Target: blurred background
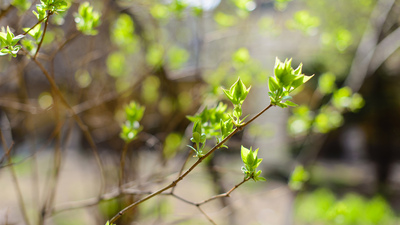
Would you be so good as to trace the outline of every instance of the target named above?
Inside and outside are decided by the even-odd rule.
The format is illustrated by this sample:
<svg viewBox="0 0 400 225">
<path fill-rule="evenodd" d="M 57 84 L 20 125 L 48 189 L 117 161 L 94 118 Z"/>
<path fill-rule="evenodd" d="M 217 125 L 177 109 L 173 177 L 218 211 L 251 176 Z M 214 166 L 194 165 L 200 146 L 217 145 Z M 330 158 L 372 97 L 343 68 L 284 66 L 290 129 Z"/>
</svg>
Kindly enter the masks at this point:
<svg viewBox="0 0 400 225">
<path fill-rule="evenodd" d="M 187 159 L 187 167 L 197 160 L 189 156 L 192 125 L 186 116 L 198 114 L 222 101 L 231 107 L 220 87 L 228 88 L 240 77 L 251 90 L 243 106 L 245 115 L 253 116 L 269 105 L 268 77 L 273 75 L 275 59 L 291 58 L 294 69 L 303 62 L 303 74 L 315 76 L 296 92 L 293 101 L 301 106 L 284 109 L 273 107 L 229 141 L 229 149 L 220 149 L 176 186 L 175 194 L 190 201 L 198 202 L 227 191 L 243 180 L 240 146 L 259 148 L 262 174 L 268 182 L 247 182 L 232 193 L 230 198 L 221 198 L 204 205 L 202 209 L 217 224 L 364 224 L 399 224 L 400 196 L 400 75 L 400 0 L 121 0 L 89 1 L 92 10 L 82 14 L 79 9 L 84 2 L 71 0 L 64 11 L 50 16 L 47 25 L 36 26 L 36 37 L 27 34 L 20 42 L 22 49 L 15 58 L 6 56 L 0 57 L 0 119 L 2 146 L 0 150 L 0 224 L 103 224 L 122 209 L 148 192 L 157 190 L 174 180 Z M 212 224 L 197 208 L 171 196 L 163 195 L 150 200 L 125 214 L 116 224 Z M 39 22 L 34 13 L 41 1 L 27 0 L 1 0 L 0 5 L 0 26 L 7 27 L 17 36 Z M 125 121 L 125 106 L 133 100 L 146 108 L 140 124 L 143 129 L 134 141 L 126 145 L 120 136 L 121 126 Z M 131 193 L 118 194 L 120 160 L 123 149 L 126 149 L 124 186 Z M 91 29 L 78 26 L 87 16 L 97 14 L 99 19 Z M 67 107 L 46 78 L 44 70 L 52 77 L 70 108 Z M 32 58 L 39 46 L 37 59 Z"/>
</svg>

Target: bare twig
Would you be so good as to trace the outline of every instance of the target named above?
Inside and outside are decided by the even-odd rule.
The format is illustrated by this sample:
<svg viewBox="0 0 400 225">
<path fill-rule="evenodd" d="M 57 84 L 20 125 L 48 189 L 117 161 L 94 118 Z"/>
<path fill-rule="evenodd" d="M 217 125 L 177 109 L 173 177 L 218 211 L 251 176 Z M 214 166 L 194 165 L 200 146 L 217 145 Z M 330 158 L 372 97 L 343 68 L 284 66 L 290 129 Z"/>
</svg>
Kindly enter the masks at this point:
<svg viewBox="0 0 400 225">
<path fill-rule="evenodd" d="M 236 128 L 224 139 L 219 143 L 215 145 L 212 149 L 203 156 L 198 159 L 187 171 L 180 176 L 165 187 L 133 203 L 122 210 L 111 219 L 110 222 L 111 223 L 115 222 L 118 219 L 123 215 L 129 210 L 142 203 L 154 197 L 175 186 L 184 178 L 195 168 L 206 158 L 218 149 L 234 135 L 245 127 L 257 118 L 272 106 L 271 104 L 264 109 L 259 113 L 247 122 L 241 126 Z"/>
<path fill-rule="evenodd" d="M 197 206 L 198 210 L 206 217 L 208 221 L 215 225 L 217 225 L 206 213 L 202 210 L 200 206 Z"/>
<path fill-rule="evenodd" d="M 236 185 L 227 192 L 222 194 L 217 195 L 210 198 L 201 202 L 195 204 L 196 206 L 200 206 L 206 203 L 219 198 L 230 197 L 230 195 L 233 191 L 246 182 L 251 179 L 250 177 L 245 179 L 244 180 Z"/>
<path fill-rule="evenodd" d="M 19 207 L 21 211 L 23 220 L 24 220 L 25 224 L 30 225 L 30 223 L 27 212 L 20 186 L 18 180 L 18 179 L 13 166 L 11 166 L 9 167 L 11 174 L 11 175 L 17 194 L 18 201 Z M 3 147 L 4 150 L 7 151 L 7 155 L 6 155 L 8 159 L 8 163 L 11 164 L 12 162 L 11 155 L 9 154 L 13 145 L 13 144 L 9 147 L 8 147 L 2 131 L 0 128 L 0 136 Z"/>
<path fill-rule="evenodd" d="M 120 162 L 120 171 L 119 184 L 119 188 L 121 189 L 124 182 L 124 177 L 125 161 L 126 153 L 128 149 L 128 143 L 125 143 L 122 150 Z"/>
<path fill-rule="evenodd" d="M 13 10 L 14 6 L 10 4 L 6 9 L 0 11 L 0 19 L 4 17 L 6 15 L 7 15 L 8 12 L 11 11 L 12 8 Z"/>
<path fill-rule="evenodd" d="M 187 163 L 193 154 L 193 151 L 190 151 L 187 156 L 179 172 L 178 177 L 182 175 L 180 174 L 182 174 Z M 171 193 L 172 195 L 174 191 L 176 186 L 174 186 L 173 188 L 172 186 Z"/>
<path fill-rule="evenodd" d="M 151 194 L 151 192 L 149 191 L 142 191 L 130 189 L 116 189 L 112 191 L 104 194 L 99 197 L 96 197 L 83 200 L 65 203 L 64 203 L 53 208 L 51 214 L 53 215 L 66 211 L 77 209 L 94 206 L 99 204 L 101 201 L 105 201 L 117 198 L 126 195 L 140 195 Z M 169 195 L 167 194 L 162 194 L 165 195 Z"/>
<path fill-rule="evenodd" d="M 389 13 L 395 2 L 395 0 L 382 0 L 377 2 L 373 11 L 370 17 L 369 23 L 363 36 L 360 42 L 353 60 L 349 74 L 350 75 L 346 78 L 345 85 L 349 86 L 355 92 L 359 90 L 370 69 L 369 66 L 371 62 L 372 58 L 375 53 L 378 42 L 379 36 L 382 30 L 384 24 Z"/>
<path fill-rule="evenodd" d="M 38 66 L 46 77 L 49 82 L 51 86 L 54 90 L 54 94 L 58 96 L 60 100 L 67 108 L 72 114 L 72 116 L 84 134 L 91 147 L 92 150 L 95 157 L 96 162 L 99 168 L 101 177 L 101 182 L 99 195 L 101 195 L 102 194 L 105 182 L 104 171 L 99 154 L 98 153 L 97 147 L 87 127 L 80 118 L 74 111 L 73 109 L 66 100 L 62 94 L 54 80 L 47 71 L 44 67 L 36 58 L 32 58 L 32 59 Z"/>
</svg>

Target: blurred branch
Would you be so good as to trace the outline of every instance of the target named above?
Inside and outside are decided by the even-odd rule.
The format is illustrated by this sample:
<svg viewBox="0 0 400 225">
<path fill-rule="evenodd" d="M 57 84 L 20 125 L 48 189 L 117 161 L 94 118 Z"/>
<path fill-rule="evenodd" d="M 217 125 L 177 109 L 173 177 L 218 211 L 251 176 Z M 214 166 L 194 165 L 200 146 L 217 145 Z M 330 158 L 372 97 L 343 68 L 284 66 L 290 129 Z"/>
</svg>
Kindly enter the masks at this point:
<svg viewBox="0 0 400 225">
<path fill-rule="evenodd" d="M 171 192 L 170 195 L 171 195 L 177 199 L 188 204 L 196 206 L 201 213 L 213 224 L 216 224 L 201 208 L 200 206 L 211 201 L 216 199 L 230 197 L 230 194 L 240 186 L 251 179 L 250 177 L 245 179 L 244 180 L 237 184 L 227 192 L 211 197 L 210 198 L 200 202 L 196 203 L 185 199 L 176 195 Z"/>
<path fill-rule="evenodd" d="M 50 17 L 53 13 L 51 10 L 49 13 L 48 11 L 48 15 L 47 18 L 45 22 L 45 26 L 43 32 L 42 37 L 39 43 L 35 53 L 33 57 L 33 59 L 36 59 L 37 56 L 44 40 L 48 25 L 48 22 Z"/>
<path fill-rule="evenodd" d="M 124 91 L 122 92 L 113 91 L 105 94 L 102 96 L 98 98 L 92 98 L 86 101 L 71 107 L 73 111 L 77 114 L 79 114 L 83 112 L 91 109 L 95 107 L 103 104 L 110 101 L 114 100 L 132 90 L 135 89 L 141 85 L 145 78 L 145 76 L 141 76 L 136 82 Z"/>
<path fill-rule="evenodd" d="M 151 192 L 149 191 L 143 191 L 128 189 L 119 189 L 119 188 L 112 191 L 104 194 L 98 197 L 91 198 L 83 200 L 65 203 L 58 206 L 54 207 L 51 213 L 52 215 L 60 213 L 66 211 L 83 208 L 98 205 L 101 201 L 105 201 L 113 199 L 127 195 L 140 195 L 151 194 Z M 167 194 L 161 194 L 164 195 L 169 195 Z"/>
<path fill-rule="evenodd" d="M 68 103 L 62 94 L 54 80 L 47 71 L 44 67 L 36 58 L 32 58 L 32 59 L 38 66 L 46 77 L 54 91 L 54 93 L 58 96 L 60 100 L 67 108 L 72 114 L 72 116 L 77 123 L 80 128 L 81 129 L 90 145 L 96 160 L 98 166 L 100 171 L 101 181 L 99 196 L 100 195 L 102 194 L 105 182 L 105 178 L 104 171 L 99 154 L 98 155 L 98 150 L 90 133 L 87 127 L 80 118 L 74 111 L 73 109 Z"/>
<path fill-rule="evenodd" d="M 202 210 L 200 206 L 197 206 L 198 210 L 206 217 L 208 221 L 215 225 L 218 225 L 205 213 L 206 212 Z"/>
<path fill-rule="evenodd" d="M 7 13 L 11 11 L 14 7 L 14 6 L 10 4 L 6 9 L 0 11 L 0 19 L 2 19 L 5 15 L 6 17 Z"/>
<path fill-rule="evenodd" d="M 4 99 L 0 99 L 0 106 L 7 108 L 15 109 L 15 110 L 27 112 L 32 114 L 36 114 L 46 111 L 37 106 L 33 106 L 28 104 L 21 103 L 19 102 L 6 99 L 2 98 Z"/>
<path fill-rule="evenodd" d="M 382 40 L 375 48 L 374 54 L 369 65 L 368 69 L 368 73 L 372 73 L 376 71 L 389 57 L 392 54 L 400 47 L 400 27 L 399 27 Z"/>
<path fill-rule="evenodd" d="M 180 172 L 179 170 L 178 177 L 180 177 L 181 176 L 187 163 L 193 154 L 193 151 L 189 151 L 189 152 L 184 162 L 181 167 Z M 171 192 L 172 196 L 174 192 L 176 186 L 174 186 L 175 187 L 172 187 Z"/>
<path fill-rule="evenodd" d="M 11 165 L 9 168 L 14 185 L 16 190 L 18 202 L 19 207 L 22 214 L 22 217 L 25 223 L 25 224 L 30 225 L 30 223 L 27 212 L 20 186 L 18 180 L 16 173 L 13 166 Z M 5 138 L 1 129 L 0 130 L 0 137 L 4 151 L 6 151 L 5 157 L 6 155 L 9 164 L 12 164 L 12 160 L 10 153 L 13 146 L 13 142 L 10 147 L 8 147 Z"/>
<path fill-rule="evenodd" d="M 379 40 L 378 40 L 383 28 L 383 26 L 396 0 L 381 0 L 376 3 L 376 5 L 371 14 L 370 19 L 368 25 L 360 42 L 353 60 L 349 74 L 345 82 L 345 85 L 350 87 L 353 91 L 353 92 L 357 92 L 361 87 L 365 79 L 368 75 L 376 70 L 372 70 L 373 68 L 377 68 L 370 66 L 372 59 L 376 51 Z M 386 60 L 387 56 L 385 59 L 381 58 L 381 63 Z"/>
</svg>

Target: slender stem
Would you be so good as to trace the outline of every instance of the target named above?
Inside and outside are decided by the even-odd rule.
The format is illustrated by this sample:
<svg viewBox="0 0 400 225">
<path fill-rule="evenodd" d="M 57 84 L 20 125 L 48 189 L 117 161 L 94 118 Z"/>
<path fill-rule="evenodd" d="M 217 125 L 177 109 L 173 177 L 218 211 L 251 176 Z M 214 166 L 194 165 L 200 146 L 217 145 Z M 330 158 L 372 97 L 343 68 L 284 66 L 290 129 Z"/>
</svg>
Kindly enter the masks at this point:
<svg viewBox="0 0 400 225">
<path fill-rule="evenodd" d="M 148 195 L 141 199 L 135 202 L 123 209 L 114 216 L 110 221 L 110 223 L 114 223 L 117 220 L 129 210 L 142 203 L 150 199 L 175 186 L 184 178 L 195 168 L 206 158 L 218 149 L 234 135 L 261 115 L 271 107 L 272 105 L 270 104 L 264 109 L 259 113 L 252 118 L 247 122 L 240 127 L 235 128 L 227 137 L 217 144 L 208 152 L 203 156 L 198 159 L 186 172 L 181 175 L 170 184 L 163 188 L 149 195 Z"/>
<path fill-rule="evenodd" d="M 72 116 L 84 134 L 91 147 L 92 150 L 95 157 L 96 162 L 99 168 L 101 177 L 101 182 L 99 195 L 103 194 L 103 190 L 105 182 L 105 178 L 104 171 L 99 154 L 98 153 L 97 147 L 87 127 L 80 118 L 74 111 L 73 109 L 66 100 L 59 89 L 55 81 L 52 77 L 44 67 L 36 58 L 32 58 L 32 59 L 38 66 L 46 77 L 54 91 L 54 94 L 58 96 L 61 102 L 65 105 L 72 115 Z"/>
<path fill-rule="evenodd" d="M 125 161 L 126 153 L 128 149 L 128 143 L 125 143 L 123 147 L 120 161 L 120 171 L 119 184 L 119 188 L 121 189 L 124 182 L 124 177 Z"/>
<path fill-rule="evenodd" d="M 102 201 L 106 201 L 117 198 L 121 196 L 128 195 L 147 195 L 152 193 L 148 191 L 142 191 L 129 189 L 125 189 L 119 190 L 120 189 L 116 189 L 106 193 L 99 197 L 95 197 L 83 200 L 76 201 L 64 203 L 57 206 L 52 209 L 51 214 L 54 215 L 65 211 L 83 208 L 97 205 Z M 168 195 L 170 194 L 166 194 L 162 193 L 162 195 Z"/>
<path fill-rule="evenodd" d="M 230 194 L 236 189 L 243 184 L 251 179 L 250 177 L 248 178 L 247 178 L 242 181 L 238 184 L 236 185 L 227 192 L 222 194 L 216 195 L 208 199 L 201 202 L 195 204 L 196 206 L 200 206 L 210 201 L 220 198 L 226 197 L 230 197 Z"/>
<path fill-rule="evenodd" d="M 25 35 L 27 34 L 38 25 L 44 21 L 44 20 L 49 19 L 47 18 L 51 15 L 49 13 L 46 17 L 41 20 L 40 20 L 33 26 L 25 32 L 22 34 Z"/>
<path fill-rule="evenodd" d="M 197 206 L 197 207 L 199 210 L 209 221 L 210 222 L 215 225 L 218 225 L 214 222 L 216 221 L 214 221 L 202 210 L 200 206 Z"/>
<path fill-rule="evenodd" d="M 7 151 L 6 155 L 8 160 L 8 162 L 10 165 L 9 169 L 10 169 L 12 179 L 16 189 L 19 207 L 21 211 L 23 219 L 25 223 L 25 224 L 30 225 L 30 223 L 27 212 L 20 186 L 18 180 L 16 173 L 12 164 L 11 154 L 10 153 L 13 146 L 12 144 L 10 147 L 8 147 L 2 131 L 0 130 L 0 137 L 3 147 L 4 151 Z"/>
<path fill-rule="evenodd" d="M 4 17 L 6 14 L 7 16 L 7 14 L 10 10 L 14 8 L 14 6 L 10 4 L 6 9 L 0 11 L 0 19 Z"/>
<path fill-rule="evenodd" d="M 36 59 L 37 56 L 42 45 L 43 41 L 44 40 L 48 25 L 49 17 L 54 13 L 52 12 L 48 12 L 48 14 L 47 18 L 45 22 L 45 25 L 42 36 L 40 43 L 39 42 L 38 47 L 35 54 L 34 54 L 33 58 Z"/>
<path fill-rule="evenodd" d="M 193 154 L 193 151 L 189 151 L 189 152 L 185 160 L 185 161 L 182 166 L 179 172 L 178 177 L 181 176 L 181 175 L 183 172 L 186 165 L 190 158 Z M 174 191 L 176 186 L 174 186 L 173 188 L 172 186 L 171 193 L 172 195 Z"/>
</svg>

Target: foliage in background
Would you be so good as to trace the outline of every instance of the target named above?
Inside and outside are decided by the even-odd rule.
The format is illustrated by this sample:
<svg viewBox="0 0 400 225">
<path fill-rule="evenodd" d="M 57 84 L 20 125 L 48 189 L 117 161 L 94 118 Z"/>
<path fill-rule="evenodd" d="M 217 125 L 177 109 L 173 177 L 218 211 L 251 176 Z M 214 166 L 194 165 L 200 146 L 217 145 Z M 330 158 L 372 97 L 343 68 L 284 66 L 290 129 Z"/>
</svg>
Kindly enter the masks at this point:
<svg viewBox="0 0 400 225">
<path fill-rule="evenodd" d="M 382 225 L 380 224 L 391 225 L 398 224 L 399 220 L 391 208 L 388 202 L 386 202 L 384 198 L 378 196 L 368 199 L 356 193 L 349 193 L 339 199 L 328 189 L 319 189 L 309 193 L 303 193 L 297 196 L 295 201 L 296 213 L 296 221 L 302 222 L 299 224 L 314 224 L 329 225 L 333 224 L 354 225 Z"/>
<path fill-rule="evenodd" d="M 74 76 L 80 90 L 67 90 L 69 84 L 61 85 L 69 102 L 90 100 L 94 93 L 97 99 L 98 86 L 111 93 L 115 89 L 122 101 L 115 101 L 108 109 L 122 108 L 121 104 L 132 99 L 141 99 L 142 106 L 134 101 L 124 108 L 126 122 L 121 125 L 120 137 L 128 144 L 137 138 L 140 132 L 153 137 L 147 144 L 157 139 L 164 159 L 172 159 L 187 140 L 182 131 L 165 134 L 165 130 L 154 132 L 154 126 L 142 127 L 145 106 L 149 117 L 157 113 L 161 119 L 153 124 L 166 122 L 165 129 L 187 126 L 187 122 L 175 121 L 203 103 L 203 110 L 195 115 L 186 117 L 193 123 L 190 147 L 200 162 L 214 143 L 222 143 L 219 147 L 229 148 L 224 140 L 230 138 L 230 134 L 246 125 L 242 110 L 242 105 L 250 90 L 244 83 L 264 87 L 268 82 L 271 104 L 284 108 L 298 105 L 290 101 L 292 92 L 313 77 L 302 74 L 302 64 L 296 69 L 291 68 L 291 59 L 283 62 L 276 58 L 273 76 L 269 76 L 265 69 L 250 53 L 255 46 L 242 46 L 244 40 L 255 32 L 251 30 L 241 30 L 250 20 L 254 10 L 261 8 L 255 0 L 233 0 L 214 5 L 177 0 L 151 2 L 144 4 L 133 1 L 118 1 L 124 8 L 123 13 L 116 15 L 109 14 L 101 19 L 105 22 L 100 24 L 101 13 L 95 11 L 88 2 L 81 3 L 73 15 L 75 22 L 72 27 L 85 35 L 96 36 L 101 25 L 107 24 L 111 46 L 100 45 L 101 50 L 95 49 L 80 62 Z M 350 2 L 343 0 L 331 2 L 308 0 L 309 6 L 295 11 L 289 20 L 282 24 L 272 17 L 264 17 L 254 22 L 270 34 L 279 35 L 284 25 L 291 30 L 297 30 L 307 37 L 316 36 L 323 49 L 316 58 L 319 64 L 317 92 L 312 95 L 322 102 L 316 109 L 305 105 L 293 109 L 293 113 L 289 120 L 288 129 L 291 134 L 301 136 L 312 132 L 326 133 L 344 124 L 343 114 L 347 112 L 355 113 L 363 107 L 365 103 L 361 95 L 353 92 L 350 88 L 340 86 L 350 65 L 355 46 L 364 28 L 357 25 L 366 19 L 372 8 L 372 1 L 359 0 Z M 26 52 L 35 59 L 42 43 L 60 44 L 58 51 L 73 39 L 56 40 L 54 35 L 64 36 L 61 22 L 74 2 L 59 0 L 41 0 L 33 12 L 39 23 L 23 30 L 27 35 L 22 35 L 7 26 L 0 34 L 1 46 L 0 54 L 15 57 Z M 393 214 L 387 204 L 380 198 L 358 201 L 373 206 L 360 208 L 369 213 L 367 219 L 361 219 L 350 202 L 346 197 L 343 201 L 332 200 L 318 216 L 302 219 L 307 222 L 319 222 L 329 224 L 384 224 L 393 221 L 383 211 Z M 258 151 L 241 146 L 241 155 L 245 179 L 263 180 L 258 169 L 262 159 L 257 157 Z M 220 47 L 213 52 L 213 38 L 221 38 L 216 33 L 221 32 L 234 33 L 237 28 L 241 34 L 235 46 L 225 56 Z M 302 166 L 297 166 L 291 176 L 288 184 L 295 191 L 301 190 L 310 175 Z M 51 111 L 59 99 L 48 92 L 42 92 L 38 98 L 40 108 Z M 207 85 L 202 86 L 195 84 L 196 91 L 179 88 L 180 73 L 195 80 L 205 81 Z M 15 0 L 11 2 L 22 13 L 28 9 L 31 3 L 25 0 Z M 273 0 L 275 10 L 284 11 L 292 0 Z M 209 50 L 213 68 L 208 69 L 208 64 L 203 65 L 203 49 Z M 89 114 L 81 116 L 102 120 L 108 115 L 114 115 L 114 110 L 107 110 L 98 117 Z M 221 99 L 223 94 L 232 102 L 233 109 L 224 103 L 208 104 Z M 193 22 L 195 31 L 188 36 L 189 30 L 176 28 Z M 218 30 L 207 30 L 205 34 L 200 33 L 206 26 L 202 23 L 209 23 Z M 237 77 L 241 77 L 229 89 L 221 90 L 220 86 L 233 83 Z M 342 14 L 359 16 L 353 20 L 344 20 Z M 98 67 L 97 57 L 104 59 L 104 67 Z M 183 86 L 188 89 L 193 83 L 182 81 Z M 40 60 L 46 60 L 48 56 L 44 50 Z M 211 50 L 203 47 L 204 43 L 211 44 Z M 96 133 L 98 127 L 94 126 L 90 132 Z M 53 23 L 46 32 L 47 22 Z M 316 199 L 315 205 L 325 205 Z M 115 207 L 124 207 L 117 201 Z M 129 11 L 130 2 L 135 10 Z M 94 36 L 91 43 L 98 43 Z M 311 213 L 319 210 L 310 208 Z M 197 101 L 196 96 L 203 96 Z M 119 191 L 123 193 L 122 184 Z M 225 46 L 218 41 L 217 45 Z M 362 12 L 361 16 L 354 12 Z M 193 70 L 195 75 L 189 73 Z"/>
</svg>

